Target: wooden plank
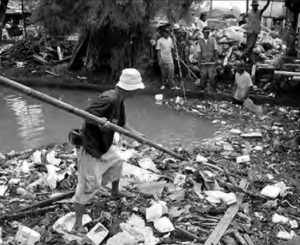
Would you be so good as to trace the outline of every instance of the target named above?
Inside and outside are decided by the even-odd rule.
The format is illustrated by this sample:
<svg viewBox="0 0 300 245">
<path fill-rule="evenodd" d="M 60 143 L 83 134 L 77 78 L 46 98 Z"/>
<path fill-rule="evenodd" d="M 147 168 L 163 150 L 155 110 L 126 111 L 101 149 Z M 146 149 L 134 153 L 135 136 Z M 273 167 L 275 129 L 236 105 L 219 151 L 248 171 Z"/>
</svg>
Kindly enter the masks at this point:
<svg viewBox="0 0 300 245">
<path fill-rule="evenodd" d="M 238 195 L 237 193 L 237 203 L 229 207 L 225 213 L 225 214 L 222 219 L 218 224 L 214 231 L 211 234 L 207 240 L 206 239 L 205 245 L 217 245 L 225 232 L 231 223 L 233 219 L 237 213 L 239 209 L 239 207 L 242 203 L 244 195 L 244 194 L 239 193 Z M 247 189 L 248 187 L 248 183 L 246 179 L 242 179 L 240 183 L 239 187 L 243 189 Z"/>
</svg>

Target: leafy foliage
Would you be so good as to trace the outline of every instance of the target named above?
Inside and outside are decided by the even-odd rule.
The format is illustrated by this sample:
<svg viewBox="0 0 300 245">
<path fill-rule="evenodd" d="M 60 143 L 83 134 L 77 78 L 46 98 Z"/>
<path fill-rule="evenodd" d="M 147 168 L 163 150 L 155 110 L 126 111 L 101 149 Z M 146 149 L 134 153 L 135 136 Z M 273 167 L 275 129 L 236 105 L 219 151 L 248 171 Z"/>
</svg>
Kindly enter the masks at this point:
<svg viewBox="0 0 300 245">
<path fill-rule="evenodd" d="M 41 22 L 51 35 L 64 35 L 69 34 L 87 25 L 92 23 L 99 27 L 104 26 L 109 22 L 110 26 L 114 28 L 124 29 L 133 28 L 137 26 L 142 26 L 146 27 L 149 23 L 149 20 L 155 16 L 158 11 L 163 11 L 171 22 L 175 22 L 182 18 L 186 18 L 189 14 L 190 7 L 196 2 L 202 2 L 202 0 L 193 1 L 191 0 L 40 0 L 39 7 L 34 11 L 33 18 L 34 22 Z"/>
</svg>

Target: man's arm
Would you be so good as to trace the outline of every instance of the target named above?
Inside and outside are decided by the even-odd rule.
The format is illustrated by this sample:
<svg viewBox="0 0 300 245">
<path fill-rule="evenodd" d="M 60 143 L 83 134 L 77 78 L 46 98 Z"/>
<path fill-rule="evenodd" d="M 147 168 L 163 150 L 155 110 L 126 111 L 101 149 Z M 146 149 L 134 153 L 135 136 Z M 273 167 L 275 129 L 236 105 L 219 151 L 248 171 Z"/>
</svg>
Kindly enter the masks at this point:
<svg viewBox="0 0 300 245">
<path fill-rule="evenodd" d="M 268 0 L 266 4 L 260 11 L 261 11 L 261 15 L 262 15 L 264 11 L 268 8 L 269 5 L 271 0 Z"/>
<path fill-rule="evenodd" d="M 216 39 L 214 39 L 214 58 L 216 62 L 218 59 L 217 48 L 218 50 Z"/>
<path fill-rule="evenodd" d="M 157 49 L 158 61 L 160 65 L 161 63 L 161 47 L 160 38 L 157 42 L 156 51 Z"/>
<path fill-rule="evenodd" d="M 198 55 L 198 65 L 200 68 L 202 60 L 201 53 L 201 49 L 199 41 L 200 43 L 200 40 L 199 40 L 196 47 L 196 51 Z"/>
<path fill-rule="evenodd" d="M 92 103 L 86 110 L 86 112 L 87 112 L 95 116 L 96 116 L 105 121 L 107 121 L 107 112 L 110 110 L 111 106 L 111 102 L 108 98 L 102 97 L 103 98 L 99 98 Z M 100 125 L 99 124 L 92 120 L 88 119 L 86 119 L 86 122 L 90 124 L 96 125 Z"/>
</svg>

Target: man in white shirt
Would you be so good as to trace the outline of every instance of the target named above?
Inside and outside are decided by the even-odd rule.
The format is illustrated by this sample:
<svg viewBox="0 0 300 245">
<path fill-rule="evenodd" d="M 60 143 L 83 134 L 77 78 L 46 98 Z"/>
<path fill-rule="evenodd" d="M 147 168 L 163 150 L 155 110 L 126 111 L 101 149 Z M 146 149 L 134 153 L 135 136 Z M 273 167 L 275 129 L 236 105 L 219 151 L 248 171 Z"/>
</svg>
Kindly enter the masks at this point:
<svg viewBox="0 0 300 245">
<path fill-rule="evenodd" d="M 158 60 L 161 68 L 162 84 L 163 84 L 162 89 L 166 88 L 165 87 L 165 86 L 170 87 L 173 89 L 177 89 L 179 88 L 175 86 L 174 79 L 174 65 L 172 53 L 174 46 L 172 38 L 170 37 L 170 33 L 169 29 L 163 29 L 162 32 L 162 37 L 157 41 L 157 45 L 156 48 L 158 52 Z"/>
<path fill-rule="evenodd" d="M 244 101 L 248 96 L 250 88 L 253 86 L 252 80 L 250 74 L 244 70 L 244 63 L 239 61 L 235 64 L 236 75 L 235 76 L 235 87 L 233 96 L 232 101 L 232 103 L 241 106 L 243 106 Z"/>
<path fill-rule="evenodd" d="M 197 22 L 196 27 L 200 32 L 202 36 L 200 37 L 203 37 L 203 33 L 202 35 L 203 29 L 204 27 L 208 26 L 207 21 L 207 15 L 204 13 L 203 12 L 200 16 L 199 20 Z"/>
</svg>

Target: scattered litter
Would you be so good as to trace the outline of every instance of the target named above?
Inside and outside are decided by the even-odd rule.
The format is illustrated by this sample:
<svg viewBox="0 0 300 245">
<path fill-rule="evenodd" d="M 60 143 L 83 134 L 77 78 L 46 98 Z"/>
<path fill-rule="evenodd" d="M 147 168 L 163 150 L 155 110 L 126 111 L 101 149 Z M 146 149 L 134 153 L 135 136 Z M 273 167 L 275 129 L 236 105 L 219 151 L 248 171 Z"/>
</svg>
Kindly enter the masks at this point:
<svg viewBox="0 0 300 245">
<path fill-rule="evenodd" d="M 107 236 L 109 232 L 101 223 L 97 223 L 93 228 L 86 236 L 87 238 L 93 242 L 93 244 L 97 245 L 101 244 L 101 243 Z"/>
<path fill-rule="evenodd" d="M 151 158 L 146 158 L 139 160 L 138 164 L 140 164 L 138 165 L 144 169 L 150 170 L 156 173 L 160 173 L 160 172 L 156 167 L 156 166 L 152 160 Z"/>
<path fill-rule="evenodd" d="M 33 245 L 41 239 L 41 235 L 37 232 L 25 226 L 21 225 L 19 225 L 19 228 L 17 233 L 16 236 L 15 240 L 19 243 L 25 245 Z"/>
<path fill-rule="evenodd" d="M 168 209 L 165 203 L 163 202 L 158 202 L 160 203 L 156 203 L 150 207 L 146 209 L 146 217 L 147 221 L 155 221 L 155 220 L 160 218 L 164 214 L 168 212 Z"/>
<path fill-rule="evenodd" d="M 0 185 L 0 196 L 4 196 L 8 188 L 8 186 L 4 185 Z"/>
<path fill-rule="evenodd" d="M 231 205 L 237 202 L 237 201 L 236 197 L 234 193 L 225 193 L 221 191 L 204 191 L 205 195 L 207 195 L 206 200 L 209 202 L 213 204 L 218 204 L 222 202 L 222 201 L 226 202 L 227 205 Z"/>
<path fill-rule="evenodd" d="M 277 234 L 277 238 L 279 238 L 283 240 L 291 240 L 295 235 L 294 231 L 291 231 L 290 233 L 286 231 L 281 231 Z"/>
<path fill-rule="evenodd" d="M 154 226 L 157 231 L 161 233 L 166 233 L 170 232 L 174 230 L 174 227 L 171 221 L 166 217 L 161 217 L 163 218 L 160 218 L 154 221 Z"/>
<path fill-rule="evenodd" d="M 241 163 L 250 162 L 250 156 L 248 155 L 243 155 L 245 156 L 240 156 L 236 158 L 236 161 L 239 165 Z"/>
<path fill-rule="evenodd" d="M 247 138 L 258 138 L 262 137 L 262 134 L 257 132 L 251 132 L 253 133 L 249 133 L 241 134 L 242 137 Z"/>
</svg>

